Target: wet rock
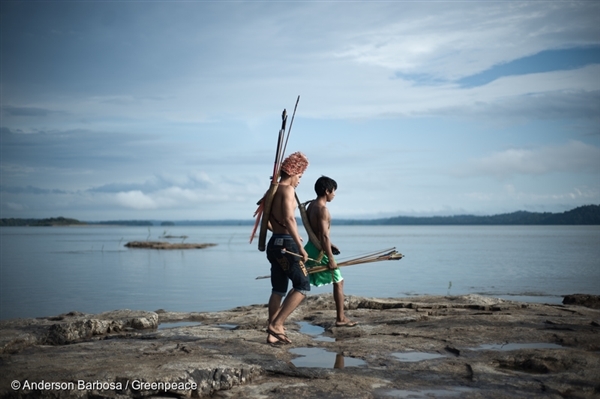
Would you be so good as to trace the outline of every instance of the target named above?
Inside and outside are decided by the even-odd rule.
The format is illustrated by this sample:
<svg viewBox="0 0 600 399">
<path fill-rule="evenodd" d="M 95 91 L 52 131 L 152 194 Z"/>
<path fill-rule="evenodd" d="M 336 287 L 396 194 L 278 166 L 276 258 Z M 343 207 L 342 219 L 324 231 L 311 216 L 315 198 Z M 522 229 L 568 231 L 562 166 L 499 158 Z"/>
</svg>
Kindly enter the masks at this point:
<svg viewBox="0 0 600 399">
<path fill-rule="evenodd" d="M 600 356 L 599 328 L 600 311 L 586 306 L 527 304 L 473 295 L 449 297 L 378 298 L 346 297 L 347 315 L 360 323 L 354 327 L 335 327 L 335 302 L 330 294 L 309 296 L 291 316 L 286 327 L 293 344 L 274 346 L 266 344 L 267 307 L 263 304 L 240 307 L 226 311 L 206 313 L 114 311 L 92 316 L 74 312 L 49 318 L 0 321 L 0 398 L 39 397 L 55 398 L 202 397 L 227 398 L 365 398 L 450 396 L 465 398 L 500 397 L 594 398 L 599 394 Z M 315 360 L 320 367 L 297 367 L 299 353 L 323 353 L 332 355 Z M 74 389 L 37 389 L 30 384 L 41 381 L 74 384 Z M 322 334 L 300 332 L 305 322 L 322 328 Z M 162 323 L 170 323 L 168 328 L 156 329 Z M 294 348 L 311 350 L 290 351 Z"/>
<path fill-rule="evenodd" d="M 156 329 L 158 325 L 158 314 L 151 312 L 124 310 L 118 310 L 94 315 L 90 315 L 77 312 L 72 312 L 65 314 L 46 318 L 9 320 L 1 322 L 2 328 L 0 335 L 0 353 L 13 353 L 33 345 L 64 345 L 84 340 L 132 330 Z"/>
<path fill-rule="evenodd" d="M 576 294 L 568 295 L 564 296 L 563 300 L 563 304 L 572 305 L 578 305 L 596 309 L 600 309 L 600 295 Z"/>
</svg>

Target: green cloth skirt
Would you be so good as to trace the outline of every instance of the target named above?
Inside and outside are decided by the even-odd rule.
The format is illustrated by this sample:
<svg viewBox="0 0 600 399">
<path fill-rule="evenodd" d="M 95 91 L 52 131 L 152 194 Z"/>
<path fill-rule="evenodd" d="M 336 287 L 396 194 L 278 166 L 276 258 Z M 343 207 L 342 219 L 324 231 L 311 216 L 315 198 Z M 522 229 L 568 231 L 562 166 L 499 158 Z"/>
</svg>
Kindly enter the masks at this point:
<svg viewBox="0 0 600 399">
<path fill-rule="evenodd" d="M 315 259 L 317 261 L 308 261 L 305 266 L 308 267 L 310 284 L 317 287 L 342 281 L 343 279 L 339 268 L 332 271 L 328 270 L 316 273 L 310 273 L 310 267 L 327 266 L 330 259 L 321 251 L 316 248 L 313 243 L 309 241 L 304 248 L 307 253 L 309 258 Z"/>
</svg>

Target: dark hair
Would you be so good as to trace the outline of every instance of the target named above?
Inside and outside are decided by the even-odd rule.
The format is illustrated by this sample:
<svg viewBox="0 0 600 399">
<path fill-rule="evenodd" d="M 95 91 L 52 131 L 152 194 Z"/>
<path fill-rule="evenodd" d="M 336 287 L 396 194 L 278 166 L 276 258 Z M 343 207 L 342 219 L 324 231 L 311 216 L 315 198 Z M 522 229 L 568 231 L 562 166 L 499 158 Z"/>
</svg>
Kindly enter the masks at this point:
<svg viewBox="0 0 600 399">
<path fill-rule="evenodd" d="M 314 188 L 317 195 L 317 196 L 321 196 L 325 195 L 327 190 L 331 191 L 332 192 L 337 189 L 337 185 L 336 181 L 326 176 L 321 176 L 315 183 L 315 184 Z"/>
</svg>

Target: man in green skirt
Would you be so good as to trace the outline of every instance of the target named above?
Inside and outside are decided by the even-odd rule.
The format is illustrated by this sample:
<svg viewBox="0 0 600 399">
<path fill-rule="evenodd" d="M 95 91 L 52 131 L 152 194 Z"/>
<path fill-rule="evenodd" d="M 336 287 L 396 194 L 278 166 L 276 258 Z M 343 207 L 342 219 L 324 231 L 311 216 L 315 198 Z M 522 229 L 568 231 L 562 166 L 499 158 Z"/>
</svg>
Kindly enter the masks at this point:
<svg viewBox="0 0 600 399">
<path fill-rule="evenodd" d="M 337 189 L 337 183 L 332 179 L 323 175 L 315 183 L 315 191 L 317 195 L 316 199 L 310 202 L 306 212 L 310 227 L 320 242 L 321 250 L 310 240 L 304 248 L 310 258 L 316 261 L 307 261 L 306 266 L 308 268 L 319 266 L 326 266 L 330 269 L 321 272 L 309 274 L 310 284 L 316 286 L 321 286 L 333 283 L 333 294 L 336 307 L 336 327 L 351 327 L 357 325 L 357 322 L 351 320 L 346 317 L 344 313 L 344 303 L 343 278 L 333 256 L 339 254 L 339 249 L 331 243 L 330 237 L 331 217 L 327 207 L 327 203 L 332 201 L 335 196 L 335 192 Z"/>
</svg>

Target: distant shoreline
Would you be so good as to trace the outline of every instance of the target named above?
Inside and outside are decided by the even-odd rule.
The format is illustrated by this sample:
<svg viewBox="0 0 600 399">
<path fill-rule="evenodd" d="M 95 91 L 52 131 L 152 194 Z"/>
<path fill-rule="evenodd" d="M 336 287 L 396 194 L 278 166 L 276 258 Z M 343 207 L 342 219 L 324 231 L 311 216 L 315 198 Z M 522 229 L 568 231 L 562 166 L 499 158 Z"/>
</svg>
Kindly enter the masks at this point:
<svg viewBox="0 0 600 399">
<path fill-rule="evenodd" d="M 586 205 L 560 213 L 552 213 L 546 212 L 542 213 L 522 211 L 510 213 L 487 216 L 464 215 L 421 217 L 403 216 L 375 219 L 336 219 L 332 222 L 336 225 L 600 225 L 600 205 Z M 58 217 L 41 219 L 4 218 L 0 219 L 0 226 L 4 227 L 13 226 L 71 226 L 98 225 L 163 227 L 182 226 L 251 226 L 255 221 L 251 219 L 245 220 L 199 220 L 177 221 L 145 220 L 82 221 L 70 218 Z M 299 217 L 297 222 L 301 223 Z"/>
</svg>

